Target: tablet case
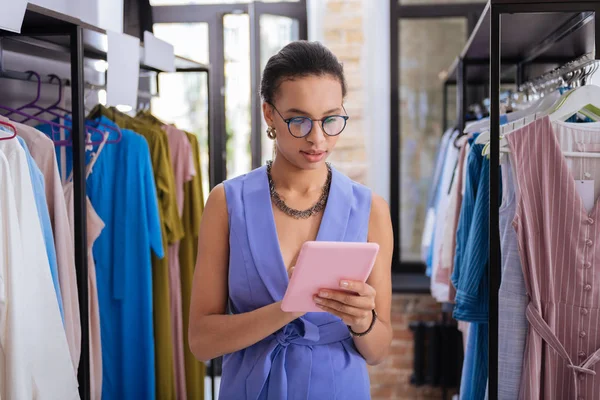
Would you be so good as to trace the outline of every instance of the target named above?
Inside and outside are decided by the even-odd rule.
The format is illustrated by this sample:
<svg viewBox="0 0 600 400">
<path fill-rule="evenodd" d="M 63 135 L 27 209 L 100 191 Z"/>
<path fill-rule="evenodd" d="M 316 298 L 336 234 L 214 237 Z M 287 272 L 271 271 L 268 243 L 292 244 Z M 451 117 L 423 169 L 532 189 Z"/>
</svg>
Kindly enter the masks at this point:
<svg viewBox="0 0 600 400">
<path fill-rule="evenodd" d="M 365 282 L 370 274 L 374 265 L 379 248 L 378 244 L 374 243 L 354 242 L 338 242 L 310 241 L 304 243 L 301 249 L 291 278 L 281 305 L 282 310 L 288 312 L 325 312 L 314 304 L 313 296 L 321 289 L 327 289 L 342 290 L 338 283 L 344 279 Z"/>
</svg>

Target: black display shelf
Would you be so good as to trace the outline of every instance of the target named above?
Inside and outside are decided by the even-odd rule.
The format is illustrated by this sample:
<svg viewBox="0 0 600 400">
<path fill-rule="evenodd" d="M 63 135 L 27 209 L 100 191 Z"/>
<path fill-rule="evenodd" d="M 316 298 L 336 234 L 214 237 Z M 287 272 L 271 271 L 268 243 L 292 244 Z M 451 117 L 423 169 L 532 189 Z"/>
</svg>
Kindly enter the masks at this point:
<svg viewBox="0 0 600 400">
<path fill-rule="evenodd" d="M 501 57 L 502 61 L 501 78 L 506 83 L 519 83 L 530 79 L 576 58 L 592 51 L 594 42 L 593 12 L 539 12 L 523 14 L 503 14 L 501 21 L 503 28 L 501 32 Z M 442 71 L 442 75 L 448 84 L 457 84 L 462 61 L 467 67 L 468 81 L 472 84 L 486 84 L 489 80 L 491 3 L 488 2 L 475 28 L 461 53 L 446 71 Z M 573 2 L 559 2 L 568 6 Z M 498 3 L 506 3 L 509 1 L 501 0 Z M 523 8 L 530 3 L 522 3 Z"/>
<path fill-rule="evenodd" d="M 21 42 L 26 42 L 26 46 L 18 46 L 29 54 L 37 55 L 36 51 L 44 52 L 44 57 L 52 56 L 49 52 L 55 52 L 55 58 L 61 59 L 60 53 L 66 54 L 70 52 L 69 38 L 63 35 L 65 26 L 81 26 L 83 33 L 84 57 L 106 60 L 108 48 L 107 33 L 104 29 L 91 25 L 74 17 L 54 11 L 32 4 L 28 4 L 21 32 L 28 37 Z M 177 71 L 209 71 L 209 66 L 181 56 L 175 56 L 175 67 Z M 140 69 L 157 72 L 166 72 L 143 63 L 143 43 L 140 43 Z M 36 47 L 40 49 L 34 51 Z"/>
<path fill-rule="evenodd" d="M 447 85 L 457 84 L 458 102 L 458 129 L 464 130 L 467 99 L 467 86 L 489 84 L 490 114 L 490 137 L 498 139 L 490 141 L 489 252 L 488 271 L 489 275 L 488 364 L 489 377 L 488 382 L 490 400 L 498 400 L 498 292 L 501 280 L 501 259 L 499 229 L 499 211 L 500 187 L 499 183 L 500 91 L 502 83 L 523 83 L 585 55 L 593 55 L 597 61 L 600 55 L 600 0 L 490 0 L 487 5 L 463 50 L 448 69 L 442 72 L 445 81 L 444 90 L 444 108 L 447 104 Z"/>
</svg>

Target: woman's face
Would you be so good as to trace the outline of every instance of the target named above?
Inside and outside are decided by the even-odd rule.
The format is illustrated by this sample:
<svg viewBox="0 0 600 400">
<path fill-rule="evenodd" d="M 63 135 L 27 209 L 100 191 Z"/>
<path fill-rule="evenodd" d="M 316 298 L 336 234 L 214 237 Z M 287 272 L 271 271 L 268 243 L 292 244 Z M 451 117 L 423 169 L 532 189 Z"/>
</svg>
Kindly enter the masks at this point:
<svg viewBox="0 0 600 400">
<path fill-rule="evenodd" d="M 341 82 L 332 76 L 326 75 L 324 76 L 310 76 L 286 80 L 282 82 L 275 96 L 274 105 L 277 111 L 269 104 L 263 102 L 263 110 L 267 124 L 276 129 L 276 135 L 277 157 L 282 157 L 295 166 L 302 169 L 317 169 L 324 163 L 334 148 L 339 136 L 330 136 L 324 133 L 320 122 L 315 121 L 334 115 L 347 115 L 343 109 L 343 99 Z M 305 136 L 301 138 L 295 137 L 289 132 L 287 123 L 283 120 L 295 117 L 308 117 L 313 119 L 312 130 Z"/>
</svg>

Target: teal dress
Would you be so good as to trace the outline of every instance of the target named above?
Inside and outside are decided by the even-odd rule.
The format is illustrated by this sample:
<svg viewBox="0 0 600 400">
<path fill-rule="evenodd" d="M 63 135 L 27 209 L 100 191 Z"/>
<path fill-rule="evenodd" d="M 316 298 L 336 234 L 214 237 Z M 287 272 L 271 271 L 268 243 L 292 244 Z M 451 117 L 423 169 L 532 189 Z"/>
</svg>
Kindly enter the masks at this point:
<svg viewBox="0 0 600 400">
<path fill-rule="evenodd" d="M 357 350 L 346 326 L 339 318 L 327 313 L 307 313 L 261 341 L 245 349 L 224 356 L 220 395 L 220 400 L 344 400 L 348 399 L 361 400 L 370 399 L 370 385 L 366 362 Z M 224 182 L 229 217 L 230 245 L 229 278 L 229 305 L 232 313 L 246 313 L 281 300 L 288 284 L 288 277 L 279 246 L 271 203 L 266 167 L 262 167 L 247 174 Z M 332 168 L 332 180 L 329 196 L 317 237 L 318 241 L 366 242 L 367 238 L 371 204 L 371 190 L 356 183 Z"/>
</svg>

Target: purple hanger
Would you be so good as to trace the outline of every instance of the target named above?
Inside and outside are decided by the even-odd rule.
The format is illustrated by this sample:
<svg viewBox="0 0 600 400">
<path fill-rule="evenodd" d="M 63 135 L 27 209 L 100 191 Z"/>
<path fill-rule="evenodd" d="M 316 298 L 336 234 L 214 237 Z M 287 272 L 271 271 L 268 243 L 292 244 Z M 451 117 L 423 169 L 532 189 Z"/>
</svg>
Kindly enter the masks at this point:
<svg viewBox="0 0 600 400">
<path fill-rule="evenodd" d="M 31 108 L 36 109 L 42 111 L 33 116 L 38 116 L 44 112 L 48 112 L 48 113 L 57 117 L 62 117 L 59 114 L 46 110 L 38 105 L 36 103 L 40 100 L 41 94 L 41 76 L 37 72 L 33 71 L 26 71 L 29 75 L 28 79 L 31 79 L 32 75 L 36 77 L 38 82 L 36 98 L 31 102 L 17 108 L 16 111 L 21 111 L 25 109 Z M 19 121 L 22 123 L 29 121 L 31 119 L 28 115 L 25 120 Z M 14 111 L 4 115 L 7 117 L 14 113 Z"/>
<path fill-rule="evenodd" d="M 49 113 L 53 115 L 57 115 L 59 118 L 72 119 L 68 116 L 72 112 L 68 110 L 59 106 L 62 100 L 62 80 L 58 76 L 54 74 L 49 74 L 51 83 L 55 78 L 58 82 L 59 89 L 58 92 L 58 100 L 47 108 L 40 108 L 40 111 L 32 115 L 37 116 L 44 113 Z M 108 140 L 105 144 L 112 144 L 119 143 L 122 138 L 122 133 L 120 129 L 116 126 L 110 126 L 99 122 L 99 127 L 115 131 L 118 133 L 118 137 L 116 139 Z M 86 126 L 86 131 L 98 133 L 104 137 L 103 132 L 99 131 L 98 129 Z M 59 115 L 52 112 L 53 109 L 61 112 L 66 115 Z M 103 142 L 101 141 L 99 142 L 92 142 L 92 144 L 98 144 Z"/>
<path fill-rule="evenodd" d="M 57 131 L 55 130 L 64 129 L 72 133 L 72 128 L 67 126 L 63 125 L 34 116 L 28 114 L 23 111 L 0 105 L 0 109 L 7 111 L 11 114 L 16 114 L 27 118 L 33 120 L 35 120 L 44 124 L 48 124 L 52 129 L 52 138 L 55 145 L 60 146 L 71 146 L 73 141 L 69 140 L 54 140 L 54 135 Z M 103 133 L 95 128 L 88 128 L 99 134 L 103 137 Z M 87 143 L 93 145 L 98 145 L 102 143 L 102 140 L 97 142 L 93 142 Z"/>
<path fill-rule="evenodd" d="M 10 112 L 4 116 L 15 114 L 25 117 L 29 119 L 32 119 L 45 124 L 49 124 L 51 127 L 54 134 L 54 128 L 59 129 L 65 129 L 71 131 L 71 128 L 66 126 L 55 123 L 51 121 L 48 121 L 38 117 L 27 114 L 22 111 L 5 106 L 0 104 L 0 109 Z M 60 145 L 64 145 L 63 141 L 54 141 L 55 144 Z"/>
</svg>

